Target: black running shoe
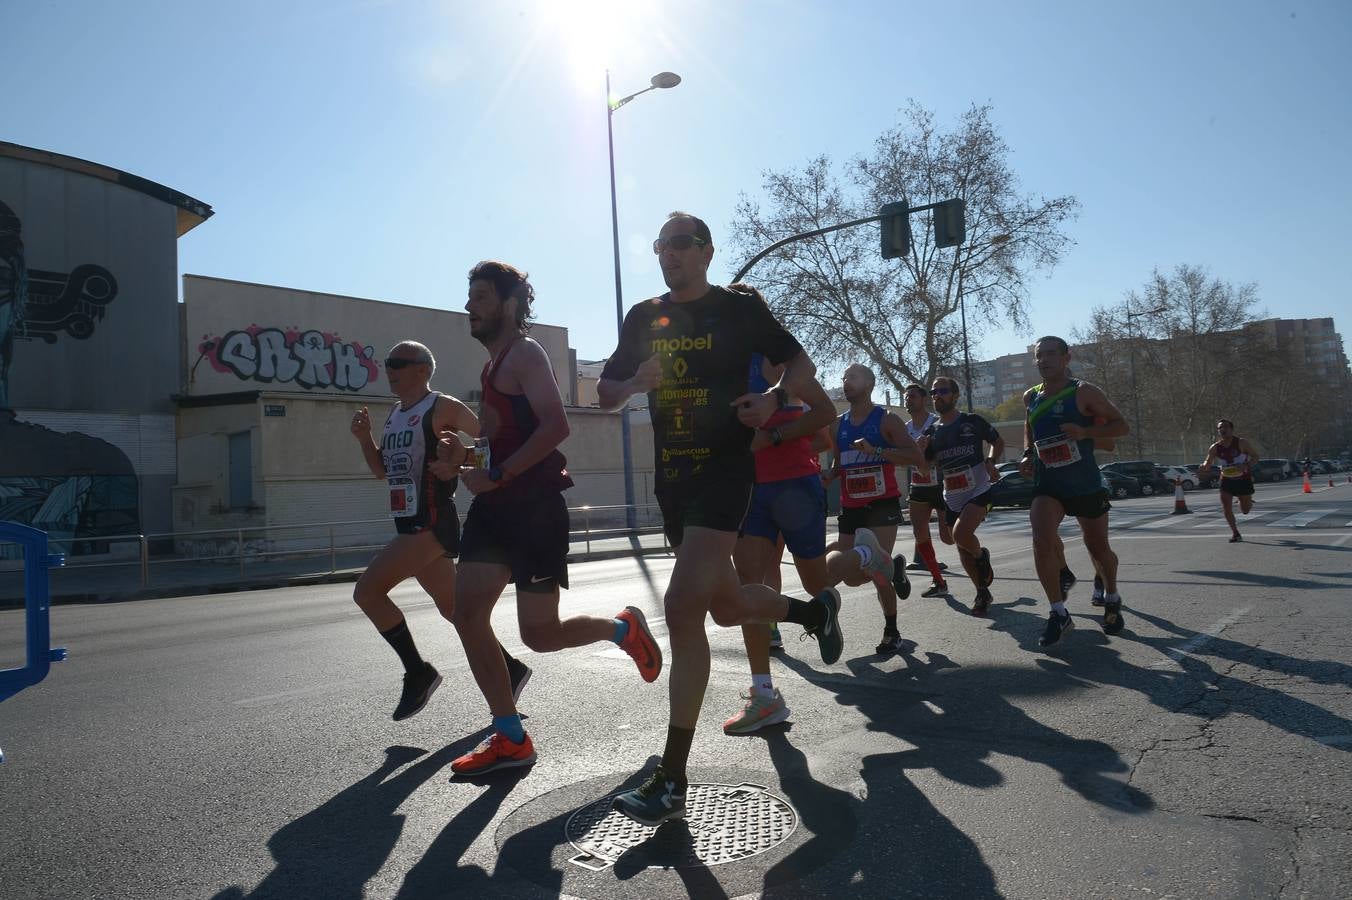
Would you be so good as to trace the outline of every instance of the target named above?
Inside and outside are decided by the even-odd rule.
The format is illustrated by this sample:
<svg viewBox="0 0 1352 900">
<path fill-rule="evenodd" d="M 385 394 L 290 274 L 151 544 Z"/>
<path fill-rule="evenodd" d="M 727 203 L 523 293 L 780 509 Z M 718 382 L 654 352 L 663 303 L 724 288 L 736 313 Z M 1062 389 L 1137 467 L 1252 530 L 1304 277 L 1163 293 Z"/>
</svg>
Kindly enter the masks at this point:
<svg viewBox="0 0 1352 900">
<path fill-rule="evenodd" d="M 1242 536 L 1236 531 L 1229 540 L 1230 543 L 1237 543 L 1243 541 Z"/>
<path fill-rule="evenodd" d="M 990 553 L 988 548 L 983 548 L 978 563 L 979 572 L 981 577 L 981 588 L 988 588 L 994 580 L 994 574 L 990 559 Z"/>
<path fill-rule="evenodd" d="M 882 639 L 875 649 L 875 653 L 879 655 L 884 655 L 899 652 L 902 648 L 902 640 L 899 633 L 885 630 Z"/>
<path fill-rule="evenodd" d="M 822 660 L 825 664 L 833 664 L 839 659 L 843 650 L 843 638 L 840 629 L 838 616 L 841 602 L 839 594 L 834 588 L 828 588 L 814 598 L 813 602 L 821 604 L 825 611 L 824 621 L 819 625 L 805 629 L 804 636 L 812 636 L 817 640 Z"/>
<path fill-rule="evenodd" d="M 393 714 L 393 720 L 398 721 L 406 719 L 421 711 L 432 695 L 442 682 L 442 678 L 436 668 L 429 663 L 425 663 L 423 669 L 405 674 L 401 698 Z"/>
<path fill-rule="evenodd" d="M 1074 625 L 1073 620 L 1069 613 L 1058 614 L 1054 610 L 1050 615 L 1043 635 L 1039 641 L 1040 646 L 1046 647 L 1057 643 L 1065 633 L 1072 629 Z"/>
<path fill-rule="evenodd" d="M 514 658 L 507 659 L 507 665 L 514 704 L 519 701 L 520 696 L 532 674 L 532 670 L 529 666 Z"/>
<path fill-rule="evenodd" d="M 1104 607 L 1102 628 L 1106 635 L 1115 635 L 1121 632 L 1124 626 L 1124 621 L 1121 611 L 1121 600 L 1114 602 L 1105 602 Z"/>
<path fill-rule="evenodd" d="M 974 617 L 986 617 L 993 598 L 989 590 L 985 588 L 978 589 L 971 613 Z"/>
<path fill-rule="evenodd" d="M 924 571 L 928 568 L 923 562 L 917 559 L 905 566 L 906 569 L 912 571 Z"/>
<path fill-rule="evenodd" d="M 909 598 L 912 588 L 909 578 L 905 575 L 906 565 L 906 560 L 904 556 L 899 554 L 893 558 L 894 565 L 892 583 L 898 597 L 903 600 Z"/>
<path fill-rule="evenodd" d="M 676 780 L 667 775 L 659 765 L 646 782 L 636 789 L 618 794 L 613 798 L 612 807 L 639 824 L 649 827 L 656 827 L 669 819 L 685 817 L 686 813 L 686 799 L 687 784 L 685 780 Z"/>
<path fill-rule="evenodd" d="M 948 594 L 948 587 L 944 581 L 933 581 L 930 587 L 921 594 L 922 597 L 931 598 L 945 596 Z"/>
<path fill-rule="evenodd" d="M 1073 572 L 1067 567 L 1061 569 L 1059 574 L 1060 584 L 1060 588 L 1063 602 L 1068 599 L 1070 590 L 1076 585 L 1077 579 Z"/>
</svg>

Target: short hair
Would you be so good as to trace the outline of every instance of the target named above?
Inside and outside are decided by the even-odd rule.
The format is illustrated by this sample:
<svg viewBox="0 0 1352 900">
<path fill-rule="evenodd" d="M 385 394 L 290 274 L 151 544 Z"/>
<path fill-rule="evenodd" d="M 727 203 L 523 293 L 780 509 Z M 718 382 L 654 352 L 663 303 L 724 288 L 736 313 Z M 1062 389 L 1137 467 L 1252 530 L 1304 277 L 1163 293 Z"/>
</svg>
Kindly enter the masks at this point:
<svg viewBox="0 0 1352 900">
<path fill-rule="evenodd" d="M 708 245 L 712 246 L 713 242 L 710 230 L 707 224 L 703 220 L 696 216 L 687 212 L 677 210 L 668 214 L 667 221 L 675 219 L 684 219 L 692 222 L 695 227 L 695 236 L 705 241 Z"/>
<path fill-rule="evenodd" d="M 868 375 L 871 387 L 876 387 L 876 375 L 870 367 L 861 363 L 854 363 L 846 367 L 846 374 L 852 369 L 856 369 L 861 370 Z"/>
<path fill-rule="evenodd" d="M 405 340 L 397 343 L 390 350 L 391 354 L 400 348 L 412 348 L 418 355 L 417 363 L 430 365 L 432 375 L 436 370 L 436 360 L 431 350 L 425 345 L 419 342 L 411 340 Z"/>
<path fill-rule="evenodd" d="M 1037 339 L 1034 344 L 1035 348 L 1039 344 L 1046 342 L 1052 342 L 1059 346 L 1059 352 L 1066 354 L 1071 351 L 1066 341 L 1062 337 L 1051 335 L 1047 335 Z"/>
<path fill-rule="evenodd" d="M 1233 430 L 1235 426 L 1233 421 L 1228 419 L 1218 419 L 1218 426 L 1224 425 L 1227 426 Z"/>
<path fill-rule="evenodd" d="M 911 383 L 904 386 L 903 395 L 913 390 L 920 392 L 923 396 L 928 396 L 929 392 L 927 388 L 917 383 Z"/>
<path fill-rule="evenodd" d="M 958 383 L 954 378 L 946 376 L 938 376 L 933 379 L 933 383 L 937 384 L 941 382 L 946 383 L 952 390 L 955 396 L 960 395 L 961 389 Z"/>
<path fill-rule="evenodd" d="M 533 314 L 534 290 L 528 279 L 528 273 L 504 262 L 492 260 L 478 262 L 469 272 L 468 279 L 471 284 L 477 280 L 486 280 L 493 284 L 500 299 L 504 302 L 510 298 L 518 301 L 515 319 L 516 329 L 527 333 L 534 318 Z"/>
</svg>

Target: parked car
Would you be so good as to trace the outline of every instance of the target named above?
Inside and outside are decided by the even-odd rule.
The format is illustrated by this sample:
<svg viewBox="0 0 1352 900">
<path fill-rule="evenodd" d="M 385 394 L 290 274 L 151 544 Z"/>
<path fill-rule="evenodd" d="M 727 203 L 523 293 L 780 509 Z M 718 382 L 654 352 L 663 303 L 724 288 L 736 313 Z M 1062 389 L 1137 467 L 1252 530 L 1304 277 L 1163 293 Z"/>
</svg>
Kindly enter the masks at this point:
<svg viewBox="0 0 1352 900">
<path fill-rule="evenodd" d="M 990 488 L 990 503 L 994 506 L 1026 507 L 1031 505 L 1033 494 L 1033 481 L 1015 472 L 1003 474 L 999 481 Z"/>
<path fill-rule="evenodd" d="M 1254 481 L 1265 481 L 1276 482 L 1287 479 L 1288 461 L 1280 458 L 1267 459 L 1263 458 L 1251 467 Z"/>
<path fill-rule="evenodd" d="M 1139 496 L 1143 493 L 1141 484 L 1136 478 L 1109 470 L 1101 470 L 1101 480 L 1104 488 L 1112 498 L 1120 499 L 1132 496 Z"/>
<path fill-rule="evenodd" d="M 1159 475 L 1153 462 L 1148 460 L 1122 461 L 1108 463 L 1100 466 L 1101 471 L 1108 471 L 1134 478 L 1139 482 L 1141 494 L 1149 495 L 1172 491 L 1172 484 Z"/>
<path fill-rule="evenodd" d="M 1012 462 L 1006 462 L 998 464 L 996 468 L 998 473 L 1000 473 L 1002 477 L 1009 473 L 1013 473 L 1018 474 L 1020 463 L 1016 461 Z"/>
<path fill-rule="evenodd" d="M 1214 468 L 1204 477 L 1200 473 L 1200 464 L 1189 464 L 1183 467 L 1193 475 L 1196 480 L 1199 487 L 1208 489 L 1216 487 L 1218 483 L 1218 477 Z"/>
<path fill-rule="evenodd" d="M 1199 483 L 1196 473 L 1188 470 L 1185 466 L 1164 466 L 1157 467 L 1162 475 L 1171 485 L 1177 480 L 1181 480 L 1185 492 L 1195 489 Z"/>
</svg>

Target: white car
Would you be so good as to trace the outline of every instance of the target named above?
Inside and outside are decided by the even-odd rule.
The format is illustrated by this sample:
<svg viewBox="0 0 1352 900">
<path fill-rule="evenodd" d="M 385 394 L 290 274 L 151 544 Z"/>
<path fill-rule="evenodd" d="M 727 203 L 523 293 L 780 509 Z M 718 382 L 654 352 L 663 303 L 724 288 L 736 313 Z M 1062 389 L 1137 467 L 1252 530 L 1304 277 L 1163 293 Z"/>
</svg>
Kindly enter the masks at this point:
<svg viewBox="0 0 1352 900">
<path fill-rule="evenodd" d="M 1160 468 L 1164 477 L 1172 483 L 1180 479 L 1182 480 L 1182 485 L 1185 491 L 1190 491 L 1196 488 L 1198 484 L 1197 477 L 1194 473 L 1181 466 L 1163 466 L 1158 468 Z"/>
</svg>

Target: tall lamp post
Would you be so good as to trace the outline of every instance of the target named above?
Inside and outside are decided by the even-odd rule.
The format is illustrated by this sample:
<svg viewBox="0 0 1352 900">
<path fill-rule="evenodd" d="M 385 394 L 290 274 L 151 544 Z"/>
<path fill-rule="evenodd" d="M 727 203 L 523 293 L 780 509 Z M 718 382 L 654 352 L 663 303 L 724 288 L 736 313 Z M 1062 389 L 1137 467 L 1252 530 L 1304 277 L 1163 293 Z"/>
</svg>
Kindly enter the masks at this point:
<svg viewBox="0 0 1352 900">
<path fill-rule="evenodd" d="M 661 72 L 651 78 L 649 87 L 619 99 L 612 99 L 610 88 L 609 70 L 606 70 L 607 126 L 615 285 L 615 301 L 617 324 L 617 337 L 621 329 L 624 316 L 618 225 L 616 185 L 613 140 L 613 115 L 615 111 L 638 96 L 651 90 L 673 88 L 681 82 L 681 76 L 671 72 Z M 629 407 L 627 399 L 621 411 L 622 455 L 623 461 L 626 515 L 626 526 L 631 532 L 637 529 L 636 501 L 634 487 Z"/>
<path fill-rule="evenodd" d="M 964 374 L 966 386 L 967 404 L 967 411 L 970 415 L 973 411 L 973 393 L 968 335 L 965 312 L 965 302 L 964 287 L 965 267 L 963 263 L 960 246 L 958 256 L 958 272 L 957 293 L 960 306 L 964 361 Z M 1008 234 L 1001 234 L 993 237 L 988 246 L 994 246 L 1002 244 L 1010 240 L 1012 236 Z M 969 250 L 968 259 L 972 256 Z"/>
<path fill-rule="evenodd" d="M 1132 312 L 1129 308 L 1125 314 L 1128 328 L 1130 369 L 1135 419 L 1133 430 L 1136 436 L 1137 458 L 1140 459 L 1143 455 L 1139 393 L 1137 386 L 1137 381 L 1135 361 L 1135 344 L 1132 333 L 1133 319 L 1142 316 L 1157 314 L 1166 310 L 1165 305 L 1153 309 L 1140 312 Z"/>
</svg>

